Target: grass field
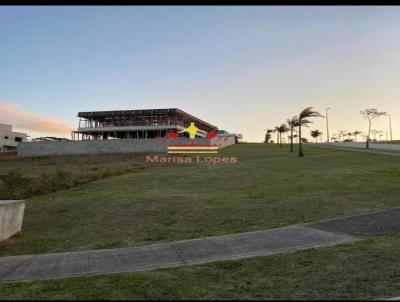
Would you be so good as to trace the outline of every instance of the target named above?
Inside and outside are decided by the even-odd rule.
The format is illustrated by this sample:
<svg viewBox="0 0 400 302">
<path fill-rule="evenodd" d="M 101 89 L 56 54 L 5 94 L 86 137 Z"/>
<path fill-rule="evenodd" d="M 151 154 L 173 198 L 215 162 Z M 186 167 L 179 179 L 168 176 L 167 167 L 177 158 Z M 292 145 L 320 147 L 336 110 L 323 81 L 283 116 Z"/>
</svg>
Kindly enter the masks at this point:
<svg viewBox="0 0 400 302">
<path fill-rule="evenodd" d="M 37 177 L 42 174 L 49 173 L 54 173 L 59 170 L 69 173 L 78 175 L 102 169 L 118 169 L 125 168 L 128 166 L 135 166 L 142 162 L 142 156 L 137 154 L 103 154 L 101 155 L 57 156 L 25 157 L 19 157 L 15 154 L 9 155 L 5 153 L 0 158 L 0 174 L 5 174 L 18 169 L 26 176 L 33 177 Z"/>
<path fill-rule="evenodd" d="M 67 189 L 78 185 L 110 176 L 134 171 L 143 168 L 142 160 L 142 156 L 131 154 L 96 155 L 76 156 L 65 156 L 22 158 L 17 157 L 16 154 L 12 154 L 3 153 L 0 157 L 0 199 L 25 199 L 31 197 L 45 194 L 62 189 Z"/>
<path fill-rule="evenodd" d="M 108 167 L 124 171 L 121 175 L 105 177 L 99 180 L 77 185 L 69 189 L 27 199 L 23 230 L 19 235 L 0 243 L 0 256 L 120 247 L 271 228 L 351 214 L 400 205 L 399 195 L 400 157 L 320 148 L 307 145 L 305 159 L 288 152 L 286 145 L 281 149 L 274 145 L 258 144 L 240 144 L 223 149 L 219 156 L 236 156 L 240 162 L 233 164 L 174 164 L 160 165 L 144 163 L 144 156 L 108 155 L 89 157 L 50 157 L 26 159 L 0 158 L 0 173 L 7 173 L 19 167 L 25 176 L 34 177 L 39 167 L 52 173 L 58 169 L 81 174 L 94 167 L 101 169 Z M 380 298 L 400 295 L 400 235 L 370 239 L 347 245 L 300 251 L 288 254 L 229 261 L 189 267 L 159 270 L 150 272 L 80 277 L 46 281 L 35 281 L 0 284 L 0 299 L 231 299 L 313 299 Z M 129 165 L 142 168 L 130 171 L 122 170 Z"/>
<path fill-rule="evenodd" d="M 144 168 L 116 176 L 108 177 L 68 189 L 27 199 L 23 230 L 20 234 L 0 244 L 0 256 L 121 247 L 217 235 L 271 228 L 358 213 L 376 209 L 400 205 L 399 195 L 400 157 L 332 150 L 306 146 L 306 158 L 299 158 L 285 148 L 281 149 L 274 145 L 258 144 L 242 144 L 225 148 L 220 156 L 238 156 L 239 163 L 233 164 L 171 164 L 167 165 L 145 164 L 143 156 L 132 159 L 133 163 Z M 121 156 L 107 156 L 108 162 L 100 157 L 94 159 L 71 157 L 66 158 L 71 163 L 78 162 L 79 170 L 85 170 L 85 160 L 97 165 L 128 165 L 130 161 Z M 36 170 L 41 165 L 53 166 L 63 159 L 51 158 L 30 159 L 33 165 L 27 165 L 24 158 L 21 164 L 27 173 L 33 173 L 30 169 Z M 14 168 L 20 163 L 16 160 L 10 161 Z"/>
</svg>

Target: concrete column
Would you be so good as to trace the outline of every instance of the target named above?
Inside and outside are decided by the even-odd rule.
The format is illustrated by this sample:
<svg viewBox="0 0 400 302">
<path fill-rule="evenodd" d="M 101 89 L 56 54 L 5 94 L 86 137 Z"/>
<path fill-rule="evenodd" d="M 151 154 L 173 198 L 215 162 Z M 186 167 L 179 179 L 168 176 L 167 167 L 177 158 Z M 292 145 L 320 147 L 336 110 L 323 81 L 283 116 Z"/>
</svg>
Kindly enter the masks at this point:
<svg viewBox="0 0 400 302">
<path fill-rule="evenodd" d="M 0 241 L 4 240 L 9 238 L 20 231 L 21 231 L 24 212 L 25 206 L 25 201 L 21 200 L 0 200 Z"/>
</svg>

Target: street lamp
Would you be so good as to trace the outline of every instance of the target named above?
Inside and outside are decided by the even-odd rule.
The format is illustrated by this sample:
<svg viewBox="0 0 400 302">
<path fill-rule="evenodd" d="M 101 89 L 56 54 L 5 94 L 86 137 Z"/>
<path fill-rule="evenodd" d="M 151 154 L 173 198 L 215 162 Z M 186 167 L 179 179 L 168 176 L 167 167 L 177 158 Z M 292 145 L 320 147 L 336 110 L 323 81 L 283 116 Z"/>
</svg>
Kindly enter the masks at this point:
<svg viewBox="0 0 400 302">
<path fill-rule="evenodd" d="M 327 136 L 327 144 L 329 144 L 329 132 L 328 117 L 328 110 L 332 109 L 329 107 L 327 107 L 326 110 L 326 120 Z"/>
<path fill-rule="evenodd" d="M 392 134 L 392 119 L 389 112 L 384 112 L 385 115 L 389 116 L 389 121 L 390 137 L 390 141 L 394 140 L 393 139 Z"/>
<path fill-rule="evenodd" d="M 390 136 L 390 141 L 392 141 L 392 131 L 391 118 L 391 114 L 387 112 L 385 112 L 385 116 L 386 114 L 389 118 L 389 122 Z"/>
<path fill-rule="evenodd" d="M 389 121 L 390 133 L 390 139 L 392 142 L 392 128 L 391 121 L 391 117 L 390 113 L 388 113 L 389 117 Z"/>
</svg>

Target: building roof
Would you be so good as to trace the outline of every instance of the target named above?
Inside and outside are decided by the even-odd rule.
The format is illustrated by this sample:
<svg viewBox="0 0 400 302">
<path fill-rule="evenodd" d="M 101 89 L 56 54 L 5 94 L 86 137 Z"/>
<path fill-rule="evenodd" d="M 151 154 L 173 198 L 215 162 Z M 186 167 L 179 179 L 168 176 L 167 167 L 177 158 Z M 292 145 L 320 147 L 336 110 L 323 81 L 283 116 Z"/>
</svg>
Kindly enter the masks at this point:
<svg viewBox="0 0 400 302">
<path fill-rule="evenodd" d="M 26 138 L 27 134 L 23 132 L 13 131 L 12 125 L 6 124 L 4 124 L 0 123 L 0 129 L 1 131 L 5 131 L 13 135 L 24 136 L 25 136 Z"/>
<path fill-rule="evenodd" d="M 197 121 L 207 125 L 213 128 L 217 128 L 217 127 L 202 120 L 177 108 L 168 108 L 164 109 L 150 109 L 128 110 L 104 111 L 80 112 L 79 111 L 77 117 L 88 118 L 114 117 L 120 117 L 148 115 L 169 114 L 167 113 L 174 114 L 179 113 L 187 116 L 195 121 Z"/>
</svg>

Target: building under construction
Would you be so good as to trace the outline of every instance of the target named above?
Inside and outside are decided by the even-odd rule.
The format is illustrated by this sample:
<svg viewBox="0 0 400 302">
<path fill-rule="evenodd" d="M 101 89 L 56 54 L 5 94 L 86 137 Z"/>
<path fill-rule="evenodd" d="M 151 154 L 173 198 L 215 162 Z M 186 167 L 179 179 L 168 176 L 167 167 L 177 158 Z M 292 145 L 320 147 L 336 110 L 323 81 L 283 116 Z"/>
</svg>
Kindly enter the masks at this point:
<svg viewBox="0 0 400 302">
<path fill-rule="evenodd" d="M 186 128 L 193 122 L 201 130 L 208 132 L 219 128 L 176 108 L 168 109 L 129 110 L 109 111 L 83 112 L 78 112 L 79 122 L 79 126 L 77 130 L 72 132 L 72 140 L 94 140 L 117 139 L 133 139 L 138 138 L 142 139 L 151 138 L 158 138 L 167 136 L 170 131 L 178 132 Z M 199 137 L 203 137 L 206 135 L 198 132 Z"/>
</svg>

